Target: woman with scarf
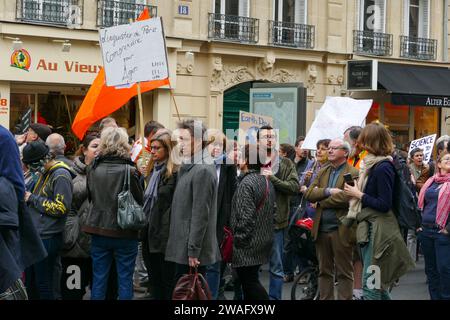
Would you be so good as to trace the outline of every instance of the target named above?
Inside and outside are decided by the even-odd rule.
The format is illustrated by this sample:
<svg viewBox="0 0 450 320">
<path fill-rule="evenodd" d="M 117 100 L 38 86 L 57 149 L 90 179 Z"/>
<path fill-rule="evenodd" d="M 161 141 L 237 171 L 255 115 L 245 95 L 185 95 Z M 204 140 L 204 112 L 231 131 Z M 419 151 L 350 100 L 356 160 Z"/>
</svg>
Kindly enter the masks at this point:
<svg viewBox="0 0 450 320">
<path fill-rule="evenodd" d="M 354 186 L 346 184 L 344 189 L 346 194 L 351 197 L 349 212 L 342 222 L 350 227 L 356 218 L 357 225 L 357 242 L 360 247 L 363 264 L 363 299 L 368 300 L 390 300 L 388 289 L 393 283 L 410 269 L 415 267 L 404 242 L 395 216 L 392 210 L 393 206 L 395 177 L 396 173 L 391 157 L 394 147 L 390 132 L 380 123 L 371 123 L 362 130 L 357 142 L 367 153 L 360 167 L 359 179 Z"/>
<path fill-rule="evenodd" d="M 150 284 L 154 298 L 158 300 L 170 300 L 173 289 L 174 269 L 173 263 L 165 260 L 165 253 L 169 234 L 171 205 L 176 183 L 176 174 L 177 168 L 172 158 L 172 150 L 174 146 L 172 141 L 170 131 L 160 131 L 150 140 L 151 158 L 147 170 L 148 183 L 144 196 L 144 211 L 148 218 L 148 228 L 144 236 L 143 245 L 144 255 L 150 276 Z"/>
<path fill-rule="evenodd" d="M 421 190 L 419 196 L 419 208 L 423 209 L 422 220 L 422 226 L 419 230 L 419 238 L 424 256 L 425 262 L 425 272 L 427 276 L 430 296 L 432 300 L 450 300 L 450 226 L 448 218 L 450 211 L 450 154 L 446 153 L 441 153 L 436 162 L 438 170 L 435 175 L 429 178 Z"/>
<path fill-rule="evenodd" d="M 299 173 L 299 178 L 300 191 L 303 195 L 312 183 L 317 176 L 320 170 L 329 164 L 328 159 L 328 147 L 331 140 L 329 139 L 320 139 L 316 144 L 316 161 L 310 161 L 303 173 Z M 305 210 L 304 217 L 314 218 L 316 210 L 316 203 L 311 203 L 306 201 L 304 205 L 306 206 Z"/>
</svg>

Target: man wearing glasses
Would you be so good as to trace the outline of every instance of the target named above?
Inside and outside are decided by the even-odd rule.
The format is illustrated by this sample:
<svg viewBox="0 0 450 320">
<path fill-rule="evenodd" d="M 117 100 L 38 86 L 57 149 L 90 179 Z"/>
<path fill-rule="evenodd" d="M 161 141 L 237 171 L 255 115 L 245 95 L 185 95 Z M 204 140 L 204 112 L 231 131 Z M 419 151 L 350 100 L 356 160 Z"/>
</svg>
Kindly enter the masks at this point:
<svg viewBox="0 0 450 320">
<path fill-rule="evenodd" d="M 306 192 L 305 196 L 308 201 L 317 203 L 317 209 L 314 221 L 312 236 L 316 243 L 316 251 L 319 264 L 319 291 L 321 300 L 334 300 L 334 276 L 337 275 L 337 291 L 339 300 L 351 300 L 353 291 L 353 269 L 352 258 L 355 241 L 355 230 L 342 225 L 339 219 L 346 216 L 349 206 L 349 199 L 342 191 L 345 183 L 344 174 L 350 174 L 353 181 L 358 175 L 358 170 L 349 165 L 347 161 L 351 148 L 348 142 L 339 139 L 335 139 L 330 142 L 328 150 L 328 158 L 330 165 L 323 168 Z"/>
<path fill-rule="evenodd" d="M 275 130 L 269 126 L 262 126 L 257 133 L 257 137 L 260 152 L 263 152 L 262 158 L 265 159 L 265 164 L 261 169 L 261 174 L 266 175 L 274 187 L 276 192 L 276 204 L 274 240 L 270 260 L 270 273 L 269 296 L 271 300 L 282 300 L 282 289 L 284 281 L 283 259 L 284 241 L 285 233 L 288 226 L 290 198 L 298 193 L 299 187 L 299 183 L 295 164 L 290 160 L 286 158 L 280 157 L 277 148 L 277 138 Z"/>
</svg>

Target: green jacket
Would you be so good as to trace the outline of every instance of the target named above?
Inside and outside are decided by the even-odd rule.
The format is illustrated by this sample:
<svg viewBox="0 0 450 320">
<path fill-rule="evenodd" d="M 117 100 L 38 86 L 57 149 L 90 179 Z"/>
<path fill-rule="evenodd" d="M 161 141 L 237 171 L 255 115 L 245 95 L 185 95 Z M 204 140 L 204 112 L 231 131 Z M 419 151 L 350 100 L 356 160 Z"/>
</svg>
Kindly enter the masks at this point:
<svg viewBox="0 0 450 320">
<path fill-rule="evenodd" d="M 371 208 L 365 207 L 357 216 L 358 225 L 357 228 L 357 242 L 360 244 L 368 243 L 373 246 L 372 265 L 376 265 L 380 268 L 381 276 L 381 288 L 386 290 L 399 278 L 415 267 L 415 263 L 408 252 L 406 245 L 401 235 L 397 220 L 392 211 L 385 213 L 381 213 Z M 369 239 L 369 228 L 371 225 L 371 239 Z"/>
<path fill-rule="evenodd" d="M 275 188 L 276 194 L 276 202 L 277 208 L 275 216 L 275 230 L 286 228 L 289 222 L 289 205 L 291 196 L 299 194 L 299 182 L 295 165 L 291 160 L 283 157 L 279 157 L 279 165 L 278 172 L 274 175 L 270 176 L 270 180 Z"/>
</svg>

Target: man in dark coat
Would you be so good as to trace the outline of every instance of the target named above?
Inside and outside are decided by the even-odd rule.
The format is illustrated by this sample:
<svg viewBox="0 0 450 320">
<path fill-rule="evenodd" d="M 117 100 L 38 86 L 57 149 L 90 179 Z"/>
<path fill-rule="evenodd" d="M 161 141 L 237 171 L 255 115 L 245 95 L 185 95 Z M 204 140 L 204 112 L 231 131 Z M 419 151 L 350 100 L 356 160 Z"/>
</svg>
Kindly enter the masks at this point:
<svg viewBox="0 0 450 320">
<path fill-rule="evenodd" d="M 16 143 L 11 133 L 0 125 L 0 300 L 5 299 L 9 300 L 16 299 L 26 299 L 27 297 L 21 278 L 24 269 L 32 264 L 45 258 L 46 253 L 32 220 L 30 214 L 25 212 L 26 208 L 23 200 L 25 192 L 25 188 L 23 176 L 21 169 L 19 151 Z"/>
</svg>

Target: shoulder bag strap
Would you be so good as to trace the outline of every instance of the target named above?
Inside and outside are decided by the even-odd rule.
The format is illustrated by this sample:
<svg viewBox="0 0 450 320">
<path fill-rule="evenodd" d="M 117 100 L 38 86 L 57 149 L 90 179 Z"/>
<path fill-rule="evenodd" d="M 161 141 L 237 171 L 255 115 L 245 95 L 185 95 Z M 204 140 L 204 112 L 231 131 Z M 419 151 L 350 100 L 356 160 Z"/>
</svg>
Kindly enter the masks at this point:
<svg viewBox="0 0 450 320">
<path fill-rule="evenodd" d="M 123 187 L 123 191 L 127 191 L 129 190 L 130 180 L 130 169 L 128 164 L 126 164 L 125 169 L 125 174 Z"/>
<path fill-rule="evenodd" d="M 269 186 L 268 179 L 269 178 L 265 177 L 266 184 L 266 188 L 264 197 L 261 200 L 257 208 L 257 212 L 261 209 L 265 201 L 266 200 L 269 193 Z"/>
</svg>

